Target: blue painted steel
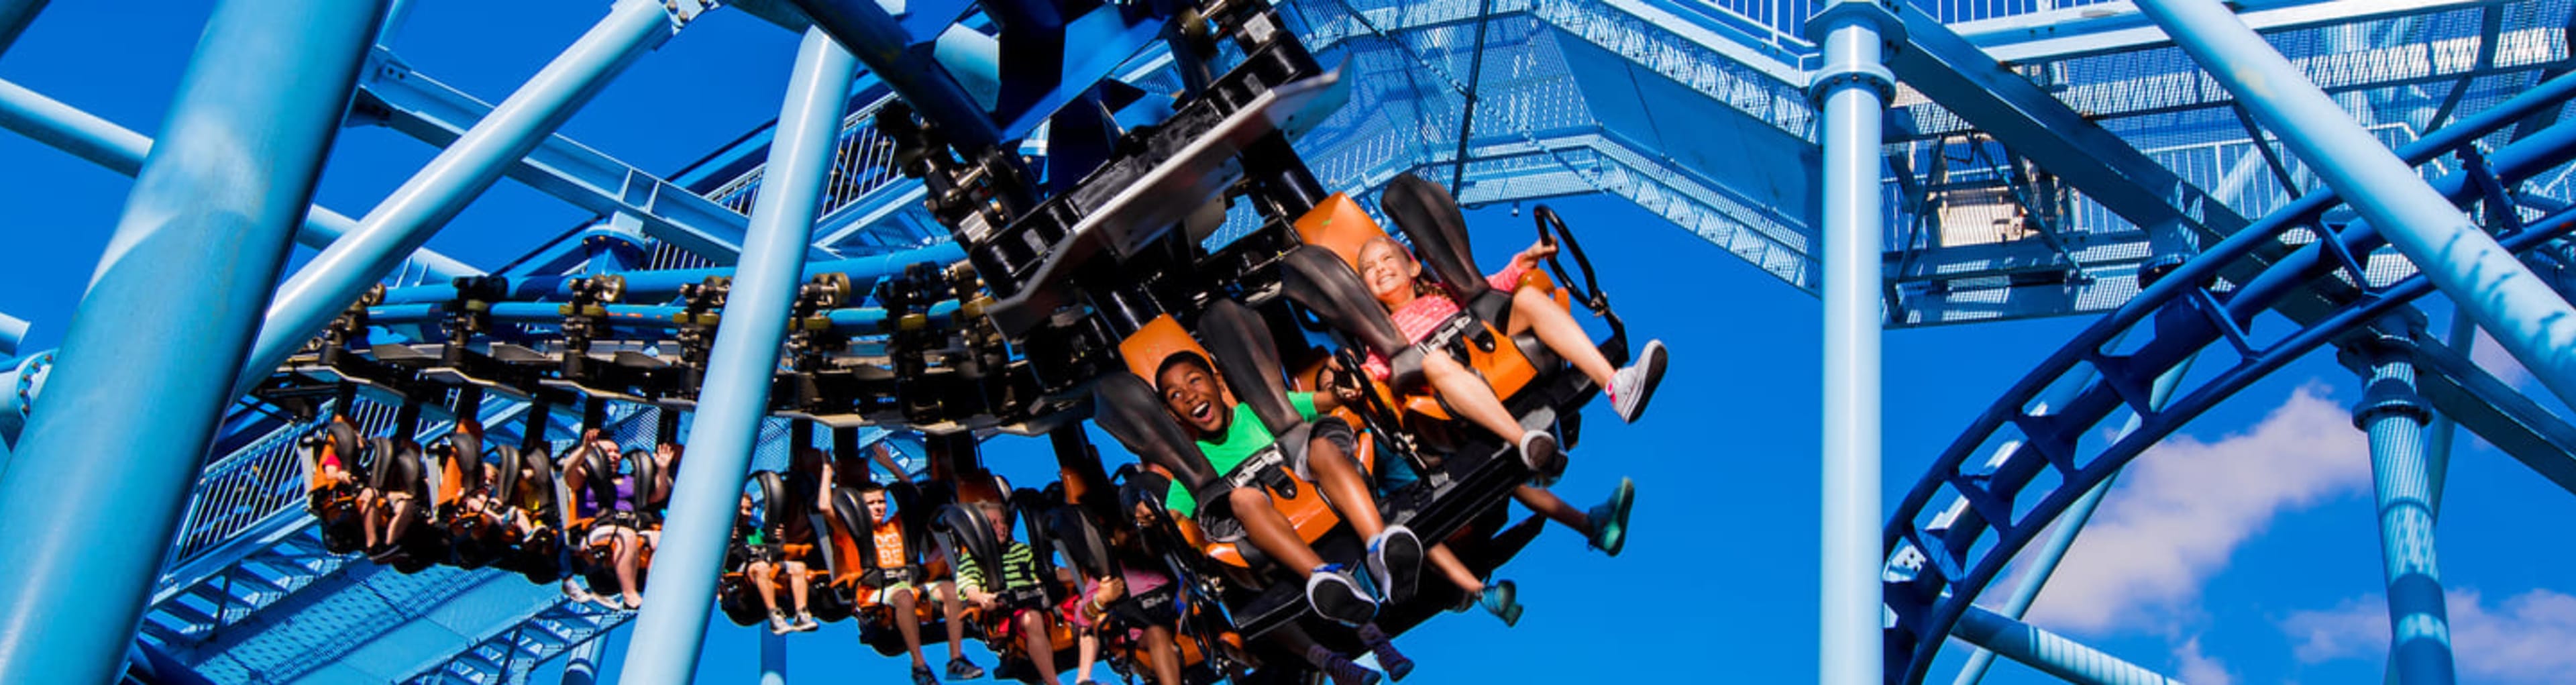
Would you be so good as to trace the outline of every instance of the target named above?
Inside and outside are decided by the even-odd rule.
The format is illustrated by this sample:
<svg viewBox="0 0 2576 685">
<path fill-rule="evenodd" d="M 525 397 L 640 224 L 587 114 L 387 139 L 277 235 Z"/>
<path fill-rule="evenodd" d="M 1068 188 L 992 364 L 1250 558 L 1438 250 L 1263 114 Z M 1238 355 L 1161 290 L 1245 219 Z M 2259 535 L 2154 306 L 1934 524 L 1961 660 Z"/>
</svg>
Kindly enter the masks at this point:
<svg viewBox="0 0 2576 685">
<path fill-rule="evenodd" d="M 2435 284 L 2564 401 L 2576 404 L 2576 310 L 2451 204 L 2383 146 L 2267 43 L 2214 0 L 2155 0 L 2139 7 L 2161 25 L 2218 80 L 2385 235 L 2391 245 L 2414 261 Z"/>
<path fill-rule="evenodd" d="M 917 40 L 875 0 L 795 0 L 795 4 L 923 116 L 938 125 L 959 147 L 971 150 L 997 144 L 1005 138 L 984 111 L 941 66 L 931 51 L 910 49 Z"/>
<path fill-rule="evenodd" d="M 2016 621 L 2025 615 L 2099 505 L 2102 498 L 2117 477 L 2116 472 L 2089 490 L 2053 523 L 2053 531 L 2038 554 L 2026 561 L 2021 580 L 1996 616 Z M 2150 406 L 2159 409 L 2166 405 L 2174 389 L 2188 372 L 2191 361 L 2187 360 L 2157 379 L 2151 391 Z M 1954 685 L 1973 685 L 1980 682 L 1997 652 L 1982 648 L 1973 653 L 1954 681 Z M 2052 392 L 2045 406 L 2034 408 L 2040 414 L 2072 402 L 2074 393 L 2091 384 L 2090 378 L 2077 383 L 2062 385 Z M 2113 440 L 2136 430 L 2143 421 L 2133 413 Z M 1953 627 L 1953 635 L 1961 629 Z"/>
<path fill-rule="evenodd" d="M 217 7 L 174 97 L 161 150 L 147 161 L 100 265 L 68 330 L 56 397 L 32 420 L 16 451 L 32 456 L 0 479 L 0 545 L 18 552 L 0 582 L 0 682 L 106 682 L 113 679 L 151 589 L 190 482 L 228 398 L 224 369 L 238 360 L 288 250 L 297 218 L 304 212 L 384 5 L 380 0 L 232 0 Z M 115 432 L 95 429 L 103 423 L 146 414 L 158 417 Z"/>
<path fill-rule="evenodd" d="M 236 395 L 246 393 L 407 254 L 421 246 L 474 198 L 497 181 L 509 165 L 527 154 L 624 67 L 674 34 L 677 24 L 655 0 L 618 0 L 606 17 L 401 186 L 362 219 L 358 228 L 322 251 L 278 288 L 276 299 L 234 387 Z"/>
<path fill-rule="evenodd" d="M 1972 605 L 1961 617 L 1952 634 L 1965 641 L 2028 665 L 2069 682 L 2081 685 L 2183 685 L 2175 680 L 2067 638 Z"/>
<path fill-rule="evenodd" d="M 2008 145 L 2014 154 L 2028 158 L 2082 191 L 2084 195 L 2143 228 L 2152 254 L 2190 254 L 2199 245 L 2244 228 L 2247 220 L 2151 158 L 1949 30 L 1939 20 L 1914 7 L 1897 9 L 1906 27 L 1905 46 L 1892 55 L 1889 65 L 1904 82 Z"/>
<path fill-rule="evenodd" d="M 786 645 L 784 635 L 765 631 L 760 637 L 759 666 L 760 670 L 759 683 L 763 685 L 788 685 Z"/>
<path fill-rule="evenodd" d="M 731 263 L 740 249 L 747 218 L 715 202 L 558 133 L 548 133 L 520 159 L 510 160 L 505 175 L 576 206 L 605 215 L 633 217 L 644 233 L 725 265 Z M 379 46 L 374 57 L 378 65 L 362 83 L 363 94 L 385 105 L 388 126 L 434 145 L 450 145 L 486 117 L 491 108 L 467 94 L 415 70 L 388 49 Z M 811 256 L 824 259 L 837 255 L 818 247 Z"/>
<path fill-rule="evenodd" d="M 599 666 L 598 661 L 606 640 L 596 638 L 584 642 L 566 652 L 566 667 L 560 685 L 594 685 L 598 679 Z"/>
<path fill-rule="evenodd" d="M 0 126 L 130 177 L 139 171 L 154 142 L 143 135 L 10 82 L 0 80 Z M 356 226 L 354 219 L 316 204 L 301 224 L 295 238 L 299 244 L 321 250 Z M 458 276 L 479 275 L 484 272 L 460 261 L 425 248 L 414 252 L 409 258 L 431 278 L 444 281 Z"/>
<path fill-rule="evenodd" d="M 2430 413 L 2416 389 L 2416 369 L 2410 358 L 2414 342 L 2403 337 L 2420 323 L 2399 321 L 2396 332 L 2362 343 L 2357 363 L 2366 379 L 2364 397 L 2354 410 L 2355 425 L 2368 432 L 2387 591 L 2387 608 L 2392 628 L 2391 667 L 2398 682 L 2407 685 L 2447 685 L 2455 680 L 2445 599 L 2439 577 L 2432 505 L 2432 468 L 2426 448 L 2426 426 Z"/>
<path fill-rule="evenodd" d="M 1967 602 L 1965 597 L 1933 601 L 1915 593 L 1926 581 L 1947 581 L 1949 588 L 1983 588 L 2042 527 L 2030 522 L 2051 520 L 2082 492 L 2206 408 L 2328 340 L 2394 311 L 2433 288 L 2422 274 L 2375 290 L 2372 295 L 2300 323 L 2308 327 L 2263 348 L 2249 350 L 2247 358 L 2178 400 L 2175 407 L 2148 416 L 2140 430 L 2106 448 L 2088 464 L 2075 462 L 2073 437 L 2115 408 L 2143 396 L 2141 372 L 2155 372 L 2220 338 L 2213 321 L 2246 319 L 2278 303 L 2286 291 L 2255 298 L 2252 287 L 2238 290 L 2222 305 L 2198 288 L 2227 263 L 2244 258 L 2293 226 L 2307 225 L 2334 200 L 2332 191 L 2323 189 L 2285 207 L 2205 252 L 2086 330 L 2021 381 L 1983 415 L 1936 461 L 1932 474 L 1909 491 L 1883 535 L 1883 545 L 1900 560 L 1919 549 L 1938 563 L 1918 570 L 1917 580 L 1889 585 L 1889 606 L 1900 618 L 1889 647 L 1910 656 L 1896 682 L 1917 682 Z M 2016 521 L 1954 523 L 1940 538 L 1917 538 L 1913 520 L 1933 495 L 1954 484 L 1966 454 L 2009 421 L 2047 441 L 2050 460 L 2029 460 L 1980 477 L 1981 488 L 2014 492 L 2051 464 L 2065 472 L 2063 481 Z M 2466 143 L 2567 96 L 2562 78 L 2407 146 L 2400 155 L 2416 161 Z M 2495 155 L 2495 171 L 2505 185 L 2515 183 L 2576 155 L 2576 126 L 2558 125 L 2507 146 Z M 2024 416 L 2022 404 L 2080 363 L 2120 371 L 2137 385 L 2124 386 L 2116 380 L 2090 390 L 2070 409 L 2043 416 Z M 2565 234 L 2576 216 L 2563 212 L 2533 223 L 2502 241 L 2509 250 L 2526 249 Z M 2110 336 L 2138 325 L 2157 313 L 2156 338 L 2134 354 L 2112 357 L 2099 352 Z M 2377 245 L 2375 234 L 2349 228 L 2328 234 L 2345 251 L 2365 254 Z M 2322 276 L 2334 265 L 2298 266 L 2282 263 L 2265 271 L 2288 269 Z M 1990 545 L 1979 539 L 1990 527 L 1997 534 Z"/>
<path fill-rule="evenodd" d="M 1882 265 L 1881 142 L 1886 98 L 1894 84 L 1883 65 L 1882 26 L 1866 0 L 1845 0 L 1819 14 L 1826 60 L 1813 85 L 1823 103 L 1824 304 L 1822 510 L 1820 682 L 1835 685 L 1868 685 L 1882 679 L 1880 573 L 1883 557 L 1871 530 L 1881 521 L 1880 485 L 1880 358 Z"/>
<path fill-rule="evenodd" d="M 791 304 L 799 283 L 826 172 L 832 160 L 844 101 L 858 63 L 818 27 L 805 33 L 782 109 L 743 255 L 713 343 L 696 416 L 687 439 L 688 458 L 672 496 L 655 561 L 655 581 L 646 589 L 644 611 L 638 618 L 619 682 L 643 684 L 688 682 L 694 674 L 739 493 L 766 407 Z"/>
<path fill-rule="evenodd" d="M 2428 495 L 2428 507 L 2434 519 L 2438 521 L 2442 506 L 2448 467 L 2458 427 L 2458 420 L 2446 413 L 2436 412 L 2433 423 L 2428 428 L 2427 458 L 2429 463 L 2430 491 Z M 2454 312 L 2445 345 L 2451 352 L 2465 357 L 2473 347 L 2477 331 L 2474 319 Z"/>
<path fill-rule="evenodd" d="M 1048 117 L 1113 73 L 1138 51 L 1156 42 L 1165 30 L 1165 19 L 1110 3 L 1063 24 L 1062 35 L 1065 55 L 1053 64 L 1036 64 L 1038 68 L 1053 67 L 1054 73 L 1045 75 L 1053 82 L 1031 102 L 1005 104 L 996 117 L 1006 123 L 1001 130 L 1005 136 L 1019 136 L 1033 130 Z"/>
<path fill-rule="evenodd" d="M 29 327 L 29 322 L 0 312 L 0 361 L 6 361 L 15 357 Z"/>
<path fill-rule="evenodd" d="M 806 263 L 801 278 L 828 273 L 844 273 L 857 283 L 898 274 L 910 265 L 925 262 L 948 264 L 965 259 L 962 247 L 945 241 L 931 246 L 874 256 Z M 706 268 L 633 271 L 618 274 L 627 282 L 623 300 L 634 302 L 663 302 L 676 296 L 681 286 L 702 283 L 706 278 L 731 276 L 737 271 L 733 268 Z M 570 297 L 570 284 L 582 277 L 549 275 L 513 279 L 509 284 L 509 295 L 514 298 L 543 300 Z M 453 284 L 429 284 L 417 286 L 387 289 L 385 304 L 413 304 L 446 302 L 457 297 Z"/>
<path fill-rule="evenodd" d="M 48 0 L 0 0 L 0 54 L 5 54 L 6 50 L 47 5 Z"/>
<path fill-rule="evenodd" d="M 682 325 L 678 318 L 686 312 L 685 307 L 645 305 L 606 305 L 606 324 L 620 328 L 645 329 L 677 329 Z M 558 303 L 503 302 L 492 304 L 488 312 L 495 323 L 558 324 L 565 318 Z M 448 315 L 436 304 L 407 304 L 369 308 L 370 324 L 378 326 L 436 323 Z M 884 333 L 885 309 L 872 307 L 854 307 L 822 311 L 836 332 L 863 334 Z M 952 300 L 934 303 L 925 314 L 935 324 L 945 324 L 959 307 L 958 303 Z"/>
</svg>

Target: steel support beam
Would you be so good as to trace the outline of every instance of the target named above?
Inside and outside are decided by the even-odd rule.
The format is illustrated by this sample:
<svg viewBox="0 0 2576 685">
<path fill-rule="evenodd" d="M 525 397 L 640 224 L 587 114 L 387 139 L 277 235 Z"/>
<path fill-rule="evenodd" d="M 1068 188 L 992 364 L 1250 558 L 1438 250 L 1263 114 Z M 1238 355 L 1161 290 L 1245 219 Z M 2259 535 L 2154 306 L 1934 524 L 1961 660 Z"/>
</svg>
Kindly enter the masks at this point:
<svg viewBox="0 0 2576 685">
<path fill-rule="evenodd" d="M 512 160 L 505 172 L 508 177 L 586 210 L 613 216 L 635 217 L 645 234 L 723 264 L 731 264 L 739 253 L 747 219 L 728 208 L 560 134 L 550 134 L 520 159 Z M 387 126 L 433 145 L 449 146 L 487 116 L 491 106 L 415 70 L 381 45 L 374 54 L 377 65 L 362 84 L 361 99 L 380 106 Z M 817 247 L 809 257 L 823 260 L 836 255 Z"/>
<path fill-rule="evenodd" d="M 138 174 L 154 142 L 141 134 L 5 80 L 0 80 L 0 126 L 127 176 Z M 356 226 L 356 220 L 316 204 L 303 219 L 295 236 L 297 244 L 321 250 Z M 409 256 L 432 280 L 445 281 L 460 276 L 482 275 L 483 271 L 424 247 Z"/>
<path fill-rule="evenodd" d="M 1880 359 L 1882 259 L 1881 145 L 1887 102 L 1895 82 L 1883 63 L 1886 42 L 1901 40 L 1902 27 L 1887 22 L 1885 10 L 1865 0 L 1837 0 L 1810 21 L 1811 30 L 1821 34 L 1825 63 L 1809 87 L 1824 106 L 1822 170 L 1824 293 L 1822 515 L 1820 680 L 1827 685 L 1873 685 L 1882 681 L 1880 550 Z"/>
<path fill-rule="evenodd" d="M 745 250 L 718 327 L 687 448 L 694 457 L 683 463 L 655 560 L 656 581 L 649 586 L 619 682 L 678 685 L 693 678 L 739 493 L 768 403 L 770 387 L 819 205 L 824 178 L 836 151 L 836 138 L 857 60 L 819 29 L 808 29 L 801 45 L 757 197 Z"/>
<path fill-rule="evenodd" d="M 2576 495 L 2576 427 L 2482 369 L 2462 353 L 2443 345 L 2418 343 L 2413 349 L 2418 391 L 2429 400 L 2440 416 L 2452 419 L 2562 489 Z M 2437 519 L 2439 511 L 2439 482 L 2437 478 L 2432 503 Z"/>
<path fill-rule="evenodd" d="M 187 497 L 186 492 L 229 397 L 225 369 L 238 363 L 292 242 L 385 5 L 381 0 L 230 0 L 217 7 L 173 98 L 161 149 L 145 163 L 108 247 L 65 336 L 57 390 L 46 411 L 34 415 L 17 450 L 32 457 L 0 478 L 0 546 L 14 551 L 11 572 L 0 577 L 0 682 L 106 683 L 115 679 Z M 126 430 L 96 430 L 108 422 L 128 424 Z"/>
<path fill-rule="evenodd" d="M 2428 428 L 2427 456 L 2430 466 L 2430 490 L 2428 504 L 2434 520 L 2438 522 L 2444 496 L 2448 469 L 2459 422 L 2437 403 L 2434 421 Z M 2474 320 L 2467 316 L 2454 312 L 2446 341 L 2433 345 L 2455 356 L 2466 355 L 2472 350 L 2478 333 Z M 2576 451 L 2560 450 L 2561 455 L 2576 455 Z M 2555 421 L 2556 416 L 2543 414 Z"/>
<path fill-rule="evenodd" d="M 2214 0 L 2148 0 L 2139 5 L 2220 82 L 2389 240 L 2390 245 L 2416 263 L 2433 285 L 2450 298 L 2561 399 L 2576 405 L 2576 309 L 2563 299 L 2371 135 L 2257 35 Z"/>
<path fill-rule="evenodd" d="M 2146 230 L 2149 247 L 2156 254 L 2192 254 L 2195 248 L 2243 228 L 2249 222 L 2234 211 L 2000 63 L 1917 8 L 1905 7 L 1895 10 L 1906 26 L 1904 48 L 1894 51 L 1889 65 L 1902 80 L 2008 146 L 2012 152 L 2038 164 L 2113 212 Z"/>
<path fill-rule="evenodd" d="M 1962 640 L 2070 682 L 2085 685 L 2182 685 L 2178 681 L 2057 634 L 2008 618 L 1971 604 L 1961 616 L 1951 633 Z"/>
<path fill-rule="evenodd" d="M 680 21 L 655 0 L 618 0 L 607 16 L 473 127 L 366 215 L 355 230 L 320 253 L 278 288 L 276 299 L 234 387 L 234 396 L 246 393 L 407 254 L 417 249 L 474 199 L 493 184 L 512 162 L 519 160 L 607 84 L 616 73 L 675 33 Z"/>
<path fill-rule="evenodd" d="M 973 150 L 996 145 L 1003 139 L 999 129 L 977 101 L 965 92 L 929 49 L 912 49 L 911 33 L 876 0 L 795 0 L 795 4 L 808 16 L 927 119 L 938 124 L 960 149 Z"/>
<path fill-rule="evenodd" d="M 2354 423 L 2368 433 L 2387 591 L 2387 605 L 2392 633 L 2390 669 L 2402 685 L 2448 685 L 2456 680 L 2445 600 L 2439 577 L 2431 500 L 2432 480 L 2425 438 L 2431 411 L 2416 389 L 2416 368 L 2412 358 L 2421 319 L 2397 321 L 2394 327 L 2406 333 L 2380 332 L 2346 349 L 2345 362 L 2365 376 L 2364 398 L 2354 409 Z"/>
<path fill-rule="evenodd" d="M 784 685 L 788 684 L 786 645 L 783 634 L 764 632 L 760 637 L 760 648 L 759 661 L 760 673 L 758 681 L 761 685 Z"/>
<path fill-rule="evenodd" d="M 4 54 L 25 29 L 42 11 L 49 0 L 0 0 L 0 54 Z"/>
<path fill-rule="evenodd" d="M 16 356 L 29 327 L 29 322 L 4 313 L 0 313 L 0 361 L 6 361 Z"/>
<path fill-rule="evenodd" d="M 595 685 L 598 679 L 600 654 L 606 641 L 603 637 L 587 640 L 573 647 L 566 652 L 566 666 L 560 685 Z"/>
</svg>

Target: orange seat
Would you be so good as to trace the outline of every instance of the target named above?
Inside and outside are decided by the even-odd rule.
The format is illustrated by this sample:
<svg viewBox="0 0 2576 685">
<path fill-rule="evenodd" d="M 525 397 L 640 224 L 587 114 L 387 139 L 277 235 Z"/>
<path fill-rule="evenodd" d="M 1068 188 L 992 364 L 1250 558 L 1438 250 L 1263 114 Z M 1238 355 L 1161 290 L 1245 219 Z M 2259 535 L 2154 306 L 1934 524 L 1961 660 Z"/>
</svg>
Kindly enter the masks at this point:
<svg viewBox="0 0 2576 685">
<path fill-rule="evenodd" d="M 1120 351 L 1131 372 L 1152 386 L 1155 374 L 1168 357 L 1181 352 L 1195 353 L 1204 359 L 1213 359 L 1209 352 L 1185 331 L 1173 317 L 1166 313 L 1151 321 L 1121 342 Z M 1311 545 L 1342 522 L 1318 488 L 1291 473 L 1286 478 L 1295 485 L 1296 497 L 1283 496 L 1278 489 L 1266 489 L 1272 504 L 1292 525 L 1301 538 Z M 1235 542 L 1214 542 L 1203 539 L 1196 526 L 1185 517 L 1173 517 L 1183 521 L 1183 535 L 1211 558 L 1232 566 L 1249 568 L 1250 564 Z M 1221 382 L 1217 384 L 1229 405 L 1238 402 L 1229 386 Z M 1366 470 L 1371 460 L 1355 454 L 1354 459 Z"/>
<path fill-rule="evenodd" d="M 1482 321 L 1463 311 L 1459 316 L 1470 319 L 1443 324 L 1449 348 L 1465 350 L 1464 366 L 1480 375 L 1493 389 L 1498 398 L 1509 399 L 1540 377 L 1541 370 L 1491 322 Z M 1356 273 L 1361 248 L 1374 240 L 1390 238 L 1383 228 L 1347 195 L 1336 193 L 1299 218 L 1294 225 L 1302 242 L 1331 251 Z M 1388 384 L 1376 383 L 1376 392 L 1382 405 L 1402 408 L 1403 413 L 1441 421 L 1451 420 L 1452 415 L 1427 388 L 1420 393 L 1398 395 Z M 1545 273 L 1535 269 L 1525 272 L 1518 281 L 1518 288 L 1536 288 L 1570 311 L 1570 297 Z M 1474 334 L 1496 342 L 1490 349 L 1460 339 Z"/>
</svg>

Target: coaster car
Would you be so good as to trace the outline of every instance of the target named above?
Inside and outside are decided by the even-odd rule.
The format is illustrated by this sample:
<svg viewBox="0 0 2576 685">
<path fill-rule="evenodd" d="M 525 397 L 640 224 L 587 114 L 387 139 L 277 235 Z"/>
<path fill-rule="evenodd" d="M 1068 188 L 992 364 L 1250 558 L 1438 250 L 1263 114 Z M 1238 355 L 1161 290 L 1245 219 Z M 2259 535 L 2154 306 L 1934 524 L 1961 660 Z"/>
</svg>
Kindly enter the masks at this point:
<svg viewBox="0 0 2576 685">
<path fill-rule="evenodd" d="M 322 428 L 301 438 L 298 444 L 298 454 L 306 476 L 307 508 L 321 523 L 321 535 L 326 551 L 341 554 L 359 551 L 363 544 L 363 522 L 360 503 L 366 474 L 361 458 L 365 447 L 358 428 L 344 416 L 334 416 Z"/>
<path fill-rule="evenodd" d="M 975 503 L 990 501 L 1010 501 L 1008 524 L 1025 522 L 1035 573 L 1040 582 L 1034 587 L 993 590 L 999 606 L 991 611 L 968 604 L 961 616 L 999 659 L 993 677 L 1034 683 L 1040 680 L 1011 624 L 1015 614 L 1022 609 L 1038 611 L 1060 663 L 1068 663 L 1077 645 L 1072 627 L 1053 612 L 1052 607 L 1071 591 L 1059 576 L 1053 564 L 1054 543 L 1039 520 L 1017 514 L 1025 507 L 1044 507 L 1047 503 L 1035 490 L 1021 489 L 1005 499 L 1000 490 L 1008 486 L 984 474 L 961 479 L 957 503 L 938 508 L 928 529 L 940 556 L 961 573 L 972 564 L 980 575 L 996 585 L 1003 584 L 1003 560 L 1008 541 L 994 536 L 992 523 Z"/>
<path fill-rule="evenodd" d="M 449 533 L 451 561 L 460 568 L 475 569 L 488 565 L 510 554 L 519 542 L 520 531 L 509 523 L 505 510 L 495 495 L 498 491 L 492 479 L 496 472 L 483 461 L 481 430 L 461 425 L 458 431 L 432 445 L 429 452 L 440 466 L 438 494 L 433 512 L 435 524 Z"/>
<path fill-rule="evenodd" d="M 1421 343 L 1406 342 L 1357 276 L 1358 253 L 1365 244 L 1388 237 L 1351 198 L 1336 193 L 1295 223 L 1305 244 L 1281 262 L 1287 295 L 1327 324 L 1353 353 L 1372 350 L 1388 359 L 1395 372 L 1386 383 L 1370 381 L 1372 410 L 1364 414 L 1373 424 L 1416 437 L 1418 447 L 1428 452 L 1417 465 L 1436 467 L 1441 455 L 1485 447 L 1491 437 L 1457 419 L 1420 374 L 1425 354 L 1449 356 L 1486 381 L 1502 404 L 1527 427 L 1559 426 L 1566 448 L 1576 439 L 1578 410 L 1601 390 L 1529 332 L 1508 336 L 1513 294 L 1493 288 L 1472 268 L 1462 214 L 1439 187 L 1407 174 L 1390 185 L 1382 204 L 1415 246 L 1422 264 L 1438 276 L 1439 286 L 1462 310 Z M 1625 328 L 1596 287 L 1572 288 L 1533 268 L 1518 280 L 1519 289 L 1534 289 L 1564 308 L 1579 300 L 1607 323 L 1612 335 L 1597 347 L 1614 368 L 1628 359 Z M 1592 274 L 1579 246 L 1553 211 L 1543 206 L 1534 211 L 1544 240 L 1563 245 L 1581 266 L 1587 283 Z M 1560 260 L 1551 260 L 1550 269 L 1565 278 Z"/>
<path fill-rule="evenodd" d="M 368 488 L 376 497 L 375 509 L 382 520 L 382 532 L 391 538 L 388 549 L 376 557 L 378 561 L 406 574 L 415 573 L 444 561 L 449 550 L 449 535 L 429 520 L 428 495 L 437 488 L 427 457 L 413 441 L 378 436 L 369 441 L 372 459 L 368 472 Z"/>
<path fill-rule="evenodd" d="M 1156 651 L 1130 636 L 1130 631 L 1149 627 L 1134 624 L 1136 617 L 1159 614 L 1166 606 L 1179 619 L 1161 627 L 1172 631 L 1175 659 L 1184 685 L 1201 685 L 1240 678 L 1244 669 L 1242 636 L 1229 628 L 1214 601 L 1191 601 L 1190 574 L 1174 567 L 1170 560 L 1143 552 L 1142 536 L 1134 528 L 1120 529 L 1116 534 L 1104 533 L 1104 525 L 1079 506 L 1061 505 L 1048 511 L 1046 527 L 1077 576 L 1077 591 L 1085 578 L 1125 577 L 1131 564 L 1151 564 L 1150 570 L 1173 579 L 1161 588 L 1135 593 L 1107 606 L 1111 613 L 1098 632 L 1103 656 L 1115 670 L 1133 675 L 1152 672 L 1156 666 Z M 1077 594 L 1073 602 L 1085 599 Z"/>
<path fill-rule="evenodd" d="M 494 496 L 499 498 L 504 523 L 515 542 L 493 565 L 523 574 L 533 583 L 546 584 L 563 578 L 564 522 L 569 515 L 564 505 L 572 499 L 556 475 L 555 466 L 540 442 L 533 450 L 525 452 L 508 446 L 495 447 L 496 458 Z"/>
</svg>

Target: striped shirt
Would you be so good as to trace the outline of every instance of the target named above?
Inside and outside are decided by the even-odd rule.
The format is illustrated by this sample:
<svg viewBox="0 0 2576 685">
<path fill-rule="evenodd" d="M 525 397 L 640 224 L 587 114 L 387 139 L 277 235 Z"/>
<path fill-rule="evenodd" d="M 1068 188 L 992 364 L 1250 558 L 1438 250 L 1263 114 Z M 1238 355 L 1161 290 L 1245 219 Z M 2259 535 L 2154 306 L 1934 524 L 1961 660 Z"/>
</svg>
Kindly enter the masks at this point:
<svg viewBox="0 0 2576 685">
<path fill-rule="evenodd" d="M 1033 549 L 1027 544 L 1015 541 L 1009 541 L 1002 556 L 1001 571 L 1003 588 L 989 588 L 985 586 L 987 581 L 981 564 L 973 563 L 961 564 L 957 572 L 958 585 L 961 590 L 979 590 L 998 594 L 1008 591 L 1036 587 L 1040 582 L 1035 570 Z"/>
<path fill-rule="evenodd" d="M 1435 292 L 1415 299 L 1389 313 L 1391 320 L 1408 342 L 1418 343 L 1439 329 L 1440 325 L 1461 311 L 1460 306 L 1445 293 Z M 1514 260 L 1514 265 L 1487 277 L 1487 284 L 1494 289 L 1508 293 L 1518 288 L 1518 281 L 1529 270 Z M 1387 358 L 1372 350 L 1364 366 L 1372 377 L 1382 381 L 1390 377 L 1392 371 Z"/>
</svg>

